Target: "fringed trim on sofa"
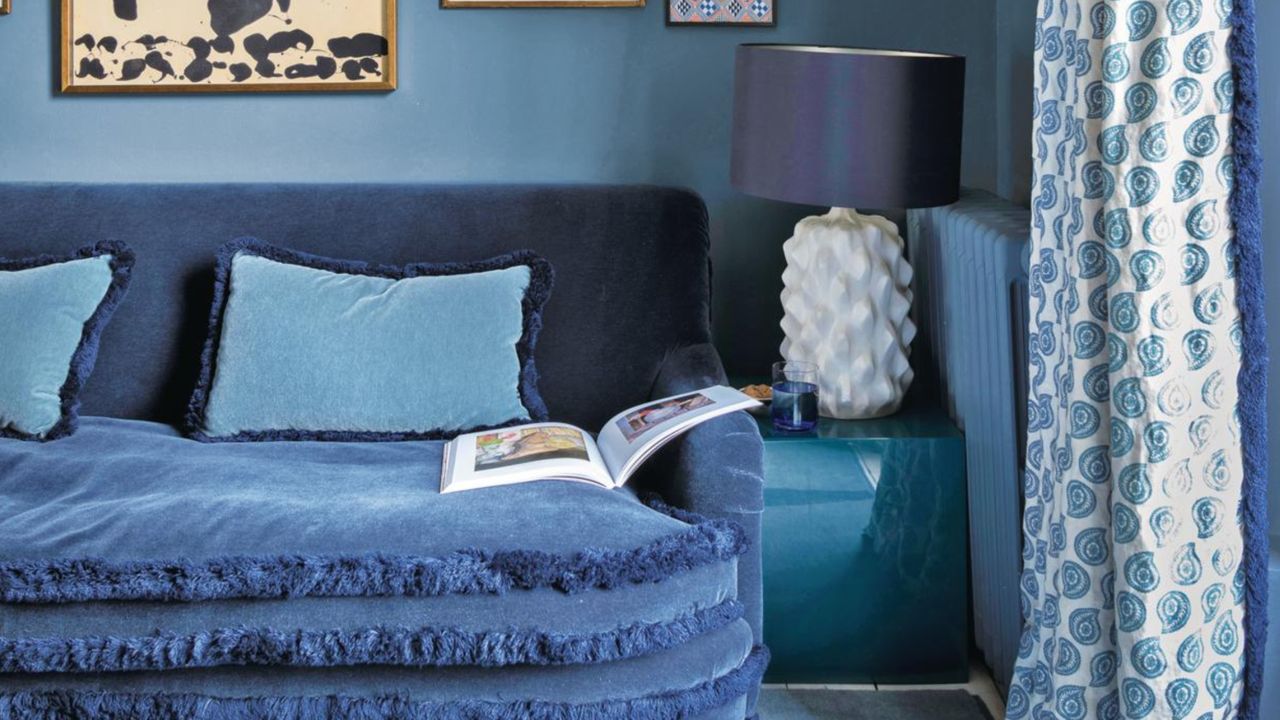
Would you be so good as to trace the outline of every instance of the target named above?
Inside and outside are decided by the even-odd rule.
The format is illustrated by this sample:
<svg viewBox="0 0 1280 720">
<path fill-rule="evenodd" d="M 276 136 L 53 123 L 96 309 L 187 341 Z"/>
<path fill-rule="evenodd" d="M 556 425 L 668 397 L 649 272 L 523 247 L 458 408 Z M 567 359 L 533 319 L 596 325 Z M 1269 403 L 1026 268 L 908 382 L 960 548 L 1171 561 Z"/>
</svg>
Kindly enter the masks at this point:
<svg viewBox="0 0 1280 720">
<path fill-rule="evenodd" d="M 414 667 L 596 664 L 636 657 L 679 646 L 700 635 L 728 626 L 745 615 L 742 603 L 731 599 L 715 606 L 686 613 L 666 622 L 635 624 L 603 632 L 573 635 L 518 628 L 478 632 L 449 627 L 374 627 L 355 630 L 284 630 L 238 627 L 185 634 L 160 634 L 138 637 L 93 637 L 0 639 L 0 673 L 41 673 L 154 671 L 232 666 L 338 667 L 360 665 L 385 665 Z"/>
<path fill-rule="evenodd" d="M 693 526 L 632 550 L 587 549 L 570 556 L 530 550 L 498 551 L 467 549 L 439 558 L 374 553 L 350 556 L 283 555 L 268 557 L 236 556 L 203 560 L 117 561 L 98 559 L 23 560 L 0 561 L 0 602 L 21 604 L 109 601 L 193 602 L 232 599 L 284 599 L 296 597 L 414 597 L 456 594 L 499 594 L 511 589 L 553 588 L 569 594 L 593 588 L 607 589 L 627 584 L 655 583 L 696 568 L 733 559 L 747 550 L 748 541 L 741 527 L 725 520 L 713 520 L 668 506 L 655 497 L 647 500 L 649 507 Z"/>
<path fill-rule="evenodd" d="M 421 702 L 399 697 L 364 698 L 345 696 L 301 697 L 218 698 L 193 694 L 136 694 L 64 691 L 0 693 L 0 719 L 19 718 L 26 720 L 75 720 L 110 717 L 137 720 L 170 720 L 174 718 L 197 718 L 201 720 L 308 720 L 312 718 L 375 720 L 511 720 L 517 718 L 532 720 L 671 720 L 703 714 L 744 696 L 760 683 L 770 658 L 766 648 L 758 645 L 740 666 L 722 676 L 687 689 L 670 690 L 637 698 L 574 704 L 532 700 L 508 702 L 481 701 Z"/>
</svg>

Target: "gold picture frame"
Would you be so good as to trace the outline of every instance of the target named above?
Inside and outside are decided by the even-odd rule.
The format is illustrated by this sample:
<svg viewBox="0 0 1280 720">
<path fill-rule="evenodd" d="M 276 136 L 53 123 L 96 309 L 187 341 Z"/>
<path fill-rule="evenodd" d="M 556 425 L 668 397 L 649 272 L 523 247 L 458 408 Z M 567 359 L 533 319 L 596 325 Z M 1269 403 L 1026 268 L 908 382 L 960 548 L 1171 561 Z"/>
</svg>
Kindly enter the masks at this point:
<svg viewBox="0 0 1280 720">
<path fill-rule="evenodd" d="M 11 13 L 11 0 L 0 0 L 0 15 L 5 15 Z"/>
<path fill-rule="evenodd" d="M 106 71 L 106 65 L 90 65 L 91 75 L 85 75 L 79 66 L 94 38 L 79 42 L 87 35 L 94 35 L 90 29 L 76 26 L 77 3 L 90 0 L 62 0 L 61 11 L 60 53 L 61 57 L 60 82 L 64 94 L 201 93 L 382 92 L 395 91 L 398 81 L 397 0 L 381 0 L 374 9 L 381 11 L 381 33 L 357 32 L 342 36 L 330 36 L 329 41 L 340 39 L 348 41 L 349 48 L 353 40 L 383 41 L 375 51 L 363 56 L 338 54 L 331 58 L 313 50 L 309 44 L 312 39 L 301 24 L 288 26 L 291 32 L 303 32 L 308 42 L 281 51 L 314 56 L 314 66 L 300 63 L 289 66 L 279 80 L 256 77 L 227 81 L 193 81 L 180 74 L 171 66 L 163 70 L 154 70 L 149 58 L 142 61 L 148 65 L 142 76 L 101 79 L 96 74 Z M 231 63 L 219 59 L 214 63 L 220 72 L 230 72 L 234 79 L 243 76 L 246 68 L 261 75 L 262 65 L 251 67 L 243 62 Z M 158 41 L 166 38 L 161 31 L 151 31 L 138 39 L 119 44 L 107 54 L 104 46 L 94 48 L 110 56 L 126 46 L 138 44 L 144 36 Z M 290 12 L 298 12 L 310 4 L 323 5 L 335 0 L 294 0 Z M 187 0 L 193 11 L 208 10 L 206 0 Z M 314 9 L 311 13 L 327 22 L 333 19 L 333 14 Z M 231 53 L 240 52 L 242 38 L 234 39 Z M 146 82 L 147 76 L 162 72 L 161 81 Z M 119 57 L 111 57 L 113 72 L 121 67 Z M 341 3 L 345 6 L 368 10 L 370 5 Z M 124 62 L 137 68 L 138 57 Z M 162 11 L 176 12 L 171 5 L 164 5 Z M 359 67 L 353 72 L 348 67 L 353 60 Z M 186 43 L 166 41 L 190 49 Z M 278 18 L 278 13 L 258 19 Z M 286 79 L 292 70 L 298 77 Z M 201 48 L 207 58 L 215 57 Z M 209 25 L 216 27 L 211 15 Z M 152 47 L 144 46 L 150 56 Z M 164 0 L 166 4 L 182 0 Z"/>
<path fill-rule="evenodd" d="M 630 8 L 645 7 L 647 0 L 440 0 L 440 7 L 447 9 L 524 8 Z"/>
</svg>

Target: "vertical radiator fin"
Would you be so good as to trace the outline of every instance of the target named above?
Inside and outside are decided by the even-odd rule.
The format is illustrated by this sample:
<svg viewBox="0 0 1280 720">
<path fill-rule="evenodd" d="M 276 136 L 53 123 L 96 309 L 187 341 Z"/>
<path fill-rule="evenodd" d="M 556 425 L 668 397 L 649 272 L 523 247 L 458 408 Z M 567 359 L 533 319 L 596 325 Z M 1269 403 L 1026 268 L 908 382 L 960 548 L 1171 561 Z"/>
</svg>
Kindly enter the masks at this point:
<svg viewBox="0 0 1280 720">
<path fill-rule="evenodd" d="M 966 442 L 975 641 L 1002 690 L 1007 690 L 1017 651 L 1021 626 L 1020 598 L 1022 485 L 1026 423 L 1026 370 L 1028 333 L 1027 280 L 1030 222 L 1029 211 L 982 191 L 965 191 L 957 204 L 909 213 L 910 254 L 917 271 L 915 318 L 921 330 L 915 356 L 917 368 L 935 378 L 951 416 L 965 432 Z"/>
</svg>

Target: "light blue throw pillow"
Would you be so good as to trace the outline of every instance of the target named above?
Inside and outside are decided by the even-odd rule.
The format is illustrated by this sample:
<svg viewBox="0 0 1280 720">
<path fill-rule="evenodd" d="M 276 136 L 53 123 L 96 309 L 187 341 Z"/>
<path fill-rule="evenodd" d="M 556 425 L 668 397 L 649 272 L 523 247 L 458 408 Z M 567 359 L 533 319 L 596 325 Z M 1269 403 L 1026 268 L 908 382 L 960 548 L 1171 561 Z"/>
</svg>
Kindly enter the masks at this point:
<svg viewBox="0 0 1280 720">
<path fill-rule="evenodd" d="M 275 247 L 252 239 L 226 245 L 219 256 L 213 315 L 200 380 L 187 418 L 194 438 L 205 441 L 304 440 L 374 441 L 447 438 L 466 432 L 546 419 L 546 410 L 537 392 L 533 350 L 552 279 L 549 263 L 532 253 L 522 252 L 478 263 L 413 265 L 389 267 L 325 258 Z"/>
<path fill-rule="evenodd" d="M 0 259 L 0 436 L 16 439 L 46 441 L 68 436 L 76 429 L 80 394 L 95 364 L 101 334 L 126 291 L 134 260 L 132 251 L 123 243 L 101 243 L 65 257 L 42 256 L 15 260 Z"/>
</svg>

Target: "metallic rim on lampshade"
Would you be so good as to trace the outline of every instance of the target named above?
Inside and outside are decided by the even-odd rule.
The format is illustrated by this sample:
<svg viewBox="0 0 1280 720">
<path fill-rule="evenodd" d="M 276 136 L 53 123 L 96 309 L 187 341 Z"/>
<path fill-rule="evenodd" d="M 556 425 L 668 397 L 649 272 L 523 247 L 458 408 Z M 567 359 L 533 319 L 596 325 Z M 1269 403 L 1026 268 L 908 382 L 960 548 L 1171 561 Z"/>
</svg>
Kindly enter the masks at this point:
<svg viewBox="0 0 1280 720">
<path fill-rule="evenodd" d="M 758 49 L 813 53 L 822 53 L 842 55 L 877 56 L 928 59 L 964 59 L 964 56 L 923 51 L 868 48 L 848 46 L 815 45 L 768 43 L 744 43 L 739 47 Z"/>
</svg>

